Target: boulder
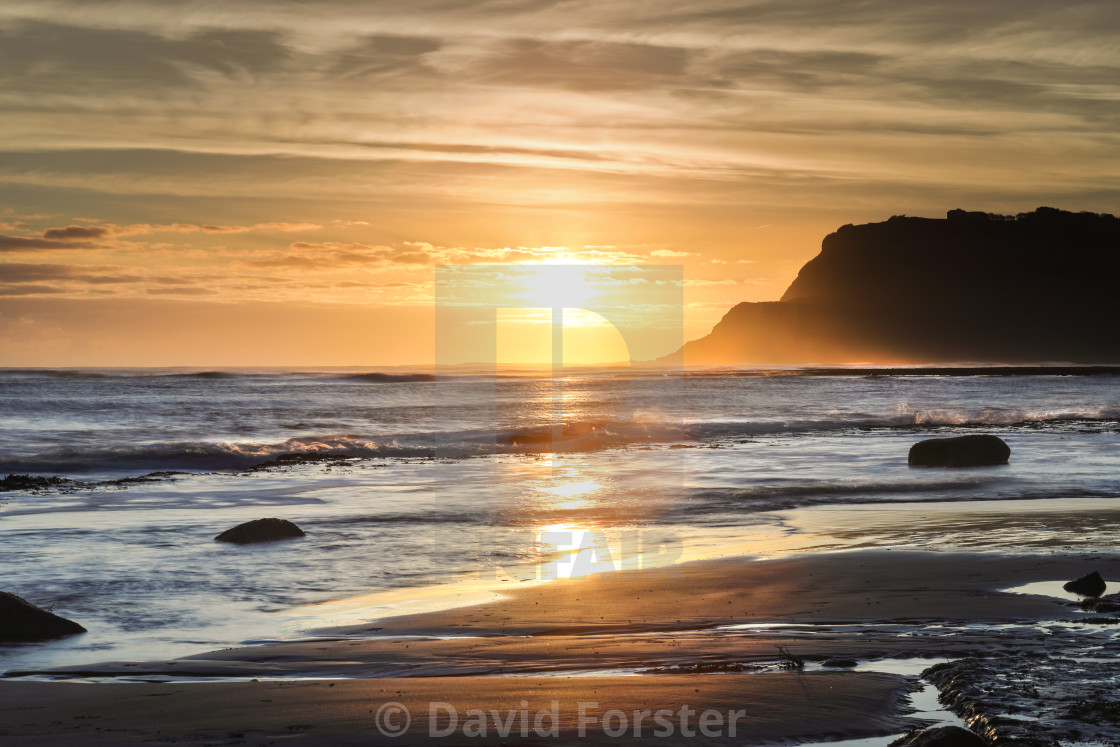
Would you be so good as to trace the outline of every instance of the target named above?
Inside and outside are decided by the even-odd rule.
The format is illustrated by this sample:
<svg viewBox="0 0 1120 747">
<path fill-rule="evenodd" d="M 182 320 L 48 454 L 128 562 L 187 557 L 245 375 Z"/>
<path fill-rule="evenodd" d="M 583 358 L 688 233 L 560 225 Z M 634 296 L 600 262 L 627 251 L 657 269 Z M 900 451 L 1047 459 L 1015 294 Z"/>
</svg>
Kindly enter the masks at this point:
<svg viewBox="0 0 1120 747">
<path fill-rule="evenodd" d="M 276 518 L 265 518 L 247 522 L 227 530 L 215 537 L 216 541 L 238 544 L 248 544 L 274 541 L 306 536 L 305 532 L 292 522 Z"/>
<path fill-rule="evenodd" d="M 911 733 L 903 736 L 890 743 L 890 747 L 987 747 L 987 743 L 983 739 L 967 729 L 955 726 L 944 726 Z"/>
<path fill-rule="evenodd" d="M 85 628 L 78 624 L 41 608 L 14 594 L 0 591 L 0 642 L 30 642 L 43 641 L 86 632 Z"/>
<path fill-rule="evenodd" d="M 969 435 L 952 438 L 929 439 L 913 445 L 909 451 L 908 462 L 910 466 L 939 467 L 968 467 L 1007 464 L 1010 456 L 1010 449 L 1002 439 L 992 435 Z"/>
<path fill-rule="evenodd" d="M 1063 585 L 1063 589 L 1072 593 L 1087 597 L 1098 597 L 1102 595 L 1106 588 L 1106 583 L 1097 570 L 1093 572 L 1072 581 L 1068 582 Z"/>
<path fill-rule="evenodd" d="M 831 657 L 822 662 L 822 667 L 839 668 L 848 668 L 857 666 L 858 662 L 853 659 L 842 657 Z"/>
</svg>

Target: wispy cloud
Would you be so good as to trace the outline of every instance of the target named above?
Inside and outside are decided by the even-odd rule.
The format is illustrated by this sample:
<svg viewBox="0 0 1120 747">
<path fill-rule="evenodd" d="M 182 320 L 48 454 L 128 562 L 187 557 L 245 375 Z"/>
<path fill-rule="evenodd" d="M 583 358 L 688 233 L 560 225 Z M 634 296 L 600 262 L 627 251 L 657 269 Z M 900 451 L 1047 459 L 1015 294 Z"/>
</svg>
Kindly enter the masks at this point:
<svg viewBox="0 0 1120 747">
<path fill-rule="evenodd" d="M 1120 5 L 1104 0 L 901 3 L 891 0 L 838 3 L 831 0 L 617 0 L 418 0 L 406 3 L 324 0 L 313 6 L 290 2 L 180 3 L 172 13 L 155 1 L 10 0 L 0 5 L 0 244 L 2 293 L 52 300 L 159 297 L 215 301 L 420 304 L 435 265 L 520 262 L 677 263 L 686 266 L 689 313 L 709 323 L 736 300 L 774 298 L 835 226 L 903 213 L 937 215 L 954 206 L 1017 213 L 1041 205 L 1114 212 L 1120 197 L 1120 53 L 1115 41 Z"/>
<path fill-rule="evenodd" d="M 84 241 L 76 241 L 50 238 L 24 237 L 0 235 L 0 252 L 78 249 L 86 249 L 95 248 L 99 245 Z"/>
</svg>

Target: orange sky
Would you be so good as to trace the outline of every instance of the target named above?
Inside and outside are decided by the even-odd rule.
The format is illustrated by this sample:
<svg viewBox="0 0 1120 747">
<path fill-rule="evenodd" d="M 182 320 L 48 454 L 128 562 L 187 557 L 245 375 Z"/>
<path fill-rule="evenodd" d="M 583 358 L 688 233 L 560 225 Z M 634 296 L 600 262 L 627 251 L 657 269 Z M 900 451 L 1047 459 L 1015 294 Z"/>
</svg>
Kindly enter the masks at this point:
<svg viewBox="0 0 1120 747">
<path fill-rule="evenodd" d="M 821 0 L 552 2 L 488 1 L 347 2 L 238 4 L 11 0 L 0 11 L 0 365 L 400 365 L 433 361 L 433 280 L 439 264 L 572 263 L 681 266 L 683 273 L 683 336 L 701 337 L 735 302 L 776 299 L 832 229 L 898 214 L 938 216 L 955 207 L 1013 213 L 1042 205 L 1116 213 L 1119 177 L 1120 7 L 1110 2 L 840 3 Z"/>
</svg>

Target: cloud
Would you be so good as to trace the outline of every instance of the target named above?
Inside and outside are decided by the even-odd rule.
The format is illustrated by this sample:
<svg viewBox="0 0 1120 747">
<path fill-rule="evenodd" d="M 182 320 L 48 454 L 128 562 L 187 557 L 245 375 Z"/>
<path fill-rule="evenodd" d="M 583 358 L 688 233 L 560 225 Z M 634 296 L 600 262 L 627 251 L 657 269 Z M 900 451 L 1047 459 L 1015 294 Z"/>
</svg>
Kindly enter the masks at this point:
<svg viewBox="0 0 1120 747">
<path fill-rule="evenodd" d="M 15 283 L 66 280 L 80 280 L 99 283 L 122 282 L 134 282 L 140 278 L 129 271 L 125 267 L 113 266 L 68 265 L 48 263 L 29 263 L 7 262 L 0 264 L 0 274 L 6 282 Z"/>
<path fill-rule="evenodd" d="M 66 290 L 48 285 L 40 285 L 18 284 L 0 283 L 0 296 L 12 297 L 17 296 L 47 295 L 64 293 Z"/>
<path fill-rule="evenodd" d="M 295 255 L 288 255 L 278 258 L 283 261 L 297 261 L 300 257 L 312 261 L 322 263 L 320 266 L 328 267 L 334 264 L 347 263 L 370 263 L 429 264 L 434 260 L 430 252 L 418 250 L 411 246 L 400 247 L 384 246 L 376 246 L 359 243 L 325 242 L 320 243 L 300 242 L 293 242 L 289 248 L 302 253 L 311 252 L 316 253 L 311 256 L 305 254 Z M 260 263 L 268 262 L 272 260 L 256 260 Z"/>
<path fill-rule="evenodd" d="M 141 285 L 149 279 L 127 267 L 115 265 L 86 265 L 43 263 L 7 262 L 0 264 L 0 273 L 5 289 L 4 296 L 76 293 L 80 295 L 96 287 L 115 286 L 120 288 L 100 292 L 123 293 L 125 288 Z"/>
<path fill-rule="evenodd" d="M 0 235 L 0 252 L 64 249 L 84 249 L 97 248 L 99 245 L 83 241 L 74 241 L 45 238 L 19 237 Z"/>
<path fill-rule="evenodd" d="M 606 91 L 647 88 L 659 85 L 676 85 L 676 79 L 685 74 L 692 52 L 686 48 L 607 41 L 554 41 L 538 39 L 518 39 L 498 44 L 496 51 L 480 61 L 469 73 L 486 81 L 527 87 L 536 86 L 552 86 L 584 91 Z"/>
<path fill-rule="evenodd" d="M 272 222 L 243 226 L 233 225 L 197 224 L 178 223 L 161 225 L 157 224 L 132 224 L 123 226 L 101 221 L 93 221 L 86 225 L 72 225 L 45 229 L 42 234 L 43 239 L 59 241 L 67 241 L 89 239 L 100 239 L 161 233 L 184 233 L 239 234 L 253 232 L 300 232 L 317 230 L 323 227 L 318 223 L 300 223 Z"/>
<path fill-rule="evenodd" d="M 0 6 L 0 182 L 1 252 L 97 251 L 79 260 L 134 267 L 145 282 L 125 282 L 126 271 L 101 270 L 38 280 L 25 268 L 23 284 L 143 294 L 145 286 L 199 287 L 179 280 L 201 269 L 230 272 L 207 284 L 225 300 L 275 289 L 287 299 L 316 297 L 314 283 L 340 290 L 367 277 L 412 279 L 434 264 L 676 261 L 721 275 L 746 254 L 779 274 L 794 272 L 830 227 L 910 211 L 933 215 L 957 204 L 1014 213 L 1041 203 L 1111 211 L 1120 195 L 1116 90 L 1120 61 L 1114 39 L 1120 5 L 1105 2 L 1009 0 L 901 3 L 884 0 L 753 0 L 483 1 L 423 0 L 375 4 L 329 0 L 317 5 L 249 0 L 234 7 L 188 4 L 171 15 L 139 0 L 105 3 L 17 1 Z"/>
<path fill-rule="evenodd" d="M 74 239 L 99 239 L 112 235 L 111 228 L 104 226 L 85 226 L 71 225 L 66 227 L 46 229 L 42 234 L 43 238 L 56 240 L 67 241 Z"/>
<path fill-rule="evenodd" d="M 719 286 L 737 285 L 741 282 L 734 279 L 726 278 L 717 280 L 686 278 L 683 282 L 685 286 L 692 287 Z"/>
<path fill-rule="evenodd" d="M 433 76 L 436 72 L 426 60 L 426 56 L 441 49 L 443 45 L 442 41 L 436 38 L 409 36 L 383 35 L 370 35 L 344 50 L 330 55 L 333 61 L 329 68 L 329 74 L 347 80 L 377 78 L 382 80 L 390 76 L 397 77 Z"/>
<path fill-rule="evenodd" d="M 218 290 L 207 288 L 187 287 L 179 288 L 149 288 L 145 291 L 148 295 L 159 296 L 199 296 L 218 295 Z"/>
<path fill-rule="evenodd" d="M 229 234 L 234 233 L 243 233 L 255 231 L 297 232 L 317 230 L 322 228 L 320 224 L 310 223 L 291 223 L 276 222 L 272 223 L 261 223 L 249 226 L 214 225 L 210 224 L 202 225 L 197 228 L 207 233 Z M 152 227 L 157 230 L 160 227 Z"/>
<path fill-rule="evenodd" d="M 20 90 L 37 94 L 88 93 L 110 89 L 125 90 L 163 97 L 174 89 L 201 88 L 206 74 L 216 74 L 230 78 L 276 71 L 283 67 L 291 54 L 276 31 L 266 30 L 206 29 L 178 38 L 137 30 L 73 26 L 46 21 L 20 21 L 0 31 L 0 81 L 7 90 Z"/>
</svg>

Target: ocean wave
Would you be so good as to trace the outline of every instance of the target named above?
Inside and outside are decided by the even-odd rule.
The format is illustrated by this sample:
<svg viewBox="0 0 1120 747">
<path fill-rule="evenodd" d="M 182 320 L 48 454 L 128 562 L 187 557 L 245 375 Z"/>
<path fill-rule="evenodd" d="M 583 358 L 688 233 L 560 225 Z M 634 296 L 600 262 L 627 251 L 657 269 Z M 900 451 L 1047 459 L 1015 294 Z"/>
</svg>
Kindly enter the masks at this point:
<svg viewBox="0 0 1120 747">
<path fill-rule="evenodd" d="M 642 443 L 668 442 L 686 437 L 680 427 L 654 421 L 572 421 L 561 426 L 559 439 L 554 443 L 551 425 L 503 430 L 477 430 L 404 436 L 399 435 L 377 436 L 358 434 L 304 435 L 282 440 L 245 442 L 221 441 L 172 441 L 113 446 L 91 445 L 80 447 L 57 448 L 26 456 L 0 456 L 0 473 L 66 474 L 88 472 L 174 470 L 244 470 L 258 466 L 279 467 L 312 461 L 319 457 L 391 458 L 457 458 L 491 454 L 518 453 L 537 453 L 550 451 L 583 452 Z"/>
<path fill-rule="evenodd" d="M 366 373 L 342 375 L 335 377 L 340 380 L 373 383 L 400 383 L 431 382 L 436 381 L 435 375 L 418 373 L 408 374 L 391 374 L 373 372 Z"/>
<path fill-rule="evenodd" d="M 0 376 L 21 377 L 50 378 L 70 379 L 83 378 L 104 378 L 108 375 L 101 372 L 78 369 L 12 369 L 0 369 Z"/>
<path fill-rule="evenodd" d="M 1120 407 L 1103 407 L 1053 411 L 1038 411 L 1027 409 L 988 409 L 964 412 L 945 409 L 915 409 L 902 404 L 893 419 L 893 425 L 936 425 L 959 426 L 989 425 L 998 426 L 1025 426 L 1033 424 L 1075 422 L 1113 422 L 1120 419 Z"/>
<path fill-rule="evenodd" d="M 276 443 L 250 443 L 185 441 L 104 447 L 64 448 L 49 450 L 32 456 L 0 457 L 0 471 L 62 474 L 106 471 L 172 469 L 199 470 L 242 470 L 287 454 L 308 454 L 361 457 L 394 456 L 423 456 L 431 449 L 406 448 L 358 437 L 336 436 L 295 438 Z"/>
<path fill-rule="evenodd" d="M 862 416 L 840 415 L 835 418 L 805 419 L 793 419 L 777 421 L 752 421 L 700 423 L 689 425 L 688 432 L 692 438 L 702 440 L 722 437 L 877 429 L 900 430 L 919 430 L 937 428 L 1036 428 L 1045 426 L 1074 427 L 1109 425 L 1120 423 L 1120 408 L 1106 407 L 1077 410 L 1045 412 L 1025 410 L 984 410 L 968 412 L 949 410 L 917 410 L 902 406 L 894 415 L 878 417 L 868 415 Z"/>
<path fill-rule="evenodd" d="M 219 380 L 246 378 L 254 378 L 260 375 L 213 370 L 215 371 L 204 371 L 184 373 L 173 373 L 155 374 L 160 378 L 204 379 Z"/>
<path fill-rule="evenodd" d="M 481 429 L 408 435 L 345 433 L 303 435 L 285 439 L 244 441 L 167 441 L 106 446 L 91 444 L 47 450 L 34 455 L 0 456 L 0 471 L 58 474 L 104 471 L 125 472 L 161 470 L 243 470 L 289 455 L 309 461 L 308 457 L 407 458 L 456 458 L 492 454 L 562 452 L 591 452 L 604 449 L 662 445 L 698 445 L 728 439 L 866 430 L 923 431 L 934 429 L 960 430 L 979 427 L 1002 430 L 1047 428 L 1062 431 L 1116 426 L 1120 421 L 1120 410 L 1108 407 L 1068 411 L 984 410 L 974 412 L 914 410 L 904 406 L 889 417 L 839 415 L 835 417 L 795 420 L 688 423 L 663 419 L 597 419 L 565 421 L 557 430 L 549 423 L 497 430 Z"/>
</svg>

